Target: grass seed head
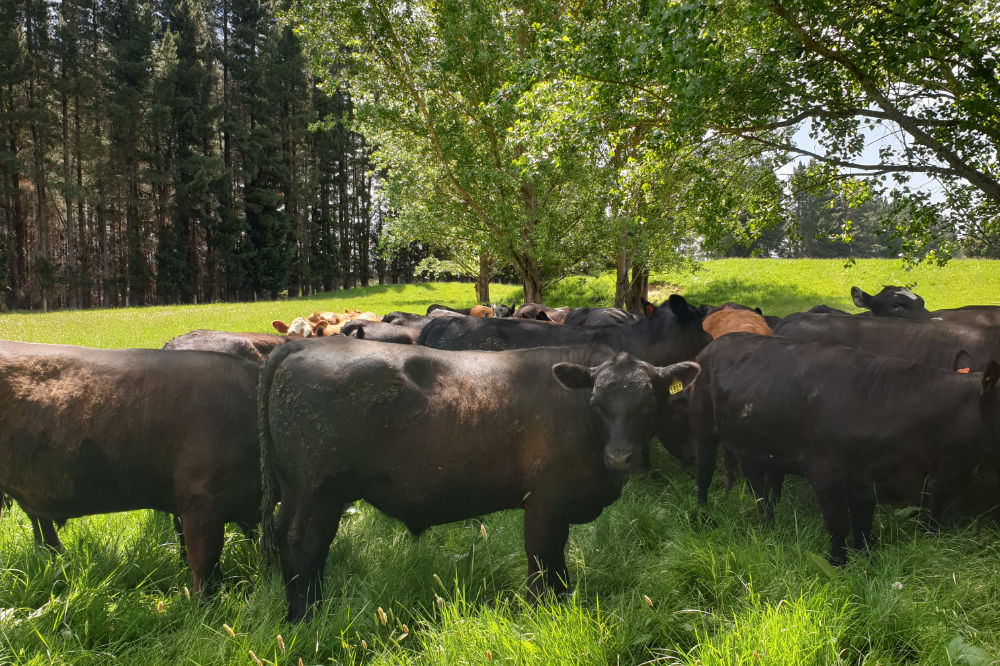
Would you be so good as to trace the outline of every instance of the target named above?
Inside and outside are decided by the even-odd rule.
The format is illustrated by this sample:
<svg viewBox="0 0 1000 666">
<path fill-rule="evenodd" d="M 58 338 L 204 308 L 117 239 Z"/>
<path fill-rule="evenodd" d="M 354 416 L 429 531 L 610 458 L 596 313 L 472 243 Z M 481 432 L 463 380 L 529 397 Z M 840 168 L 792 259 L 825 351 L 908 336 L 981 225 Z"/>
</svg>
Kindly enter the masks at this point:
<svg viewBox="0 0 1000 666">
<path fill-rule="evenodd" d="M 227 635 L 231 637 L 235 637 L 235 634 L 233 630 L 228 624 L 224 623 L 222 626 Z"/>
<path fill-rule="evenodd" d="M 262 662 L 261 661 L 255 654 L 252 650 L 248 650 L 248 654 L 255 664 L 255 666 L 263 666 Z"/>
<path fill-rule="evenodd" d="M 378 607 L 376 611 L 376 615 L 379 622 L 382 626 L 387 625 L 387 621 L 388 619 L 386 614 L 382 607 Z"/>
<path fill-rule="evenodd" d="M 646 604 L 649 608 L 653 608 L 653 602 L 649 596 L 644 594 L 643 598 Z"/>
<path fill-rule="evenodd" d="M 491 650 L 487 649 L 485 653 L 486 660 L 489 662 L 493 662 L 493 656 Z"/>
<path fill-rule="evenodd" d="M 486 539 L 487 537 L 487 532 L 484 524 L 480 523 L 479 529 L 481 534 L 482 538 Z"/>
<path fill-rule="evenodd" d="M 276 637 L 276 641 L 280 651 L 282 654 L 285 650 L 285 645 L 282 637 L 279 633 Z"/>
<path fill-rule="evenodd" d="M 366 651 L 368 650 L 368 647 L 366 642 L 363 638 L 360 642 L 360 644 L 363 650 Z"/>
<path fill-rule="evenodd" d="M 157 613 L 163 613 L 164 611 L 164 604 L 162 600 L 158 600 L 160 601 L 157 601 L 155 609 Z"/>
</svg>

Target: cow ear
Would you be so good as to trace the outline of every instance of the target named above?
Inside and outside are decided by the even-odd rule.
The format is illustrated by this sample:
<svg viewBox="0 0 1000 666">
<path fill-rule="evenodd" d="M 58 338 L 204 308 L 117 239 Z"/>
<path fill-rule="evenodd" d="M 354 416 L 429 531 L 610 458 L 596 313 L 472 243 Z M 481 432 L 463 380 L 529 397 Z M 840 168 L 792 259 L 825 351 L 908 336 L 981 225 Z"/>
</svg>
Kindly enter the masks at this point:
<svg viewBox="0 0 1000 666">
<path fill-rule="evenodd" d="M 668 386 L 669 394 L 674 395 L 690 385 L 700 373 L 701 369 L 699 365 L 692 361 L 688 361 L 657 368 L 657 372 L 662 381 Z"/>
<path fill-rule="evenodd" d="M 984 371 L 983 376 L 982 383 L 983 393 L 996 392 L 997 388 L 997 383 L 1000 378 L 1000 364 L 995 360 L 991 360 Z"/>
<path fill-rule="evenodd" d="M 644 298 L 642 298 L 641 301 L 642 308 L 644 313 L 647 317 L 652 315 L 655 310 L 655 306 L 651 302 Z"/>
<path fill-rule="evenodd" d="M 852 286 L 851 291 L 850 291 L 853 301 L 857 307 L 865 309 L 870 309 L 870 302 L 871 296 L 856 286 Z"/>
<path fill-rule="evenodd" d="M 553 366 L 552 370 L 557 380 L 565 387 L 571 389 L 577 389 L 592 388 L 594 384 L 592 369 L 583 365 L 568 363 L 557 363 Z"/>
<path fill-rule="evenodd" d="M 963 371 L 968 372 L 973 365 L 973 358 L 966 350 L 960 350 L 956 355 L 952 365 L 954 371 Z"/>
<path fill-rule="evenodd" d="M 697 309 L 693 307 L 679 294 L 671 294 L 667 302 L 670 309 L 679 321 L 687 321 L 700 320 L 703 316 Z"/>
<path fill-rule="evenodd" d="M 329 324 L 329 322 L 325 320 L 321 320 L 320 322 L 315 325 L 313 331 L 315 336 L 320 337 L 327 335 L 326 330 Z"/>
<path fill-rule="evenodd" d="M 364 327 L 360 326 L 355 327 L 350 333 L 354 337 L 358 339 L 364 339 L 365 333 Z"/>
<path fill-rule="evenodd" d="M 273 328 L 278 332 L 285 335 L 288 331 L 288 325 L 278 320 L 272 322 Z"/>
<path fill-rule="evenodd" d="M 756 314 L 763 316 L 763 313 L 761 308 L 759 307 L 754 307 L 753 310 Z"/>
<path fill-rule="evenodd" d="M 536 316 L 536 320 L 543 321 L 551 321 L 551 320 L 547 314 L 543 311 L 539 311 Z"/>
</svg>

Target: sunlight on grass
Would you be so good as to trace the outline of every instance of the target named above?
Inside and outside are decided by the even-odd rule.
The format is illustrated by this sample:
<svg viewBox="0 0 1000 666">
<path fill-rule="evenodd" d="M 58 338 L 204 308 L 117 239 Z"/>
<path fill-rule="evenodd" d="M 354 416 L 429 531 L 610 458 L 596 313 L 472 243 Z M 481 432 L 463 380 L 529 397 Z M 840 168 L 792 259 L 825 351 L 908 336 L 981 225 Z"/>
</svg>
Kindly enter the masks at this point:
<svg viewBox="0 0 1000 666">
<path fill-rule="evenodd" d="M 16 506 L 0 515 L 0 664 L 254 664 L 250 651 L 265 664 L 528 664 L 990 664 L 1000 657 L 1000 545 L 995 526 L 974 520 L 930 534 L 912 517 L 880 506 L 874 523 L 878 544 L 869 557 L 854 553 L 845 567 L 828 577 L 811 562 L 809 554 L 826 552 L 826 535 L 808 483 L 789 478 L 772 527 L 759 526 L 753 499 L 742 482 L 724 496 L 721 477 L 714 480 L 707 509 L 696 506 L 691 472 L 653 445 L 653 471 L 633 475 L 620 499 L 589 524 L 572 526 L 566 552 L 573 595 L 531 607 L 525 600 L 526 561 L 521 511 L 505 511 L 432 528 L 416 539 L 400 524 L 361 502 L 343 520 L 325 569 L 323 606 L 312 620 L 291 626 L 284 621 L 284 591 L 277 571 L 260 572 L 256 545 L 230 525 L 220 565 L 223 583 L 217 598 L 205 604 L 190 596 L 191 574 L 181 559 L 168 516 L 145 510 L 74 519 L 59 531 L 67 551 L 56 556 L 34 545 L 28 520 Z M 707 262 L 694 273 L 656 274 L 652 281 L 679 290 L 696 303 L 735 300 L 779 315 L 821 302 L 853 311 L 848 291 L 855 284 L 872 293 L 887 283 L 913 285 L 931 309 L 1000 300 L 1000 262 L 966 261 L 905 271 L 894 261 L 862 261 L 845 270 L 841 261 L 728 260 Z M 272 321 L 323 310 L 423 311 L 429 303 L 471 305 L 472 286 L 455 283 L 376 287 L 275 302 L 0 315 L 0 338 L 113 347 L 159 346 L 167 339 L 196 328 L 268 332 Z M 607 305 L 614 290 L 612 275 L 567 279 L 547 291 L 549 305 Z M 516 286 L 494 285 L 493 299 L 510 304 L 521 292 Z"/>
</svg>

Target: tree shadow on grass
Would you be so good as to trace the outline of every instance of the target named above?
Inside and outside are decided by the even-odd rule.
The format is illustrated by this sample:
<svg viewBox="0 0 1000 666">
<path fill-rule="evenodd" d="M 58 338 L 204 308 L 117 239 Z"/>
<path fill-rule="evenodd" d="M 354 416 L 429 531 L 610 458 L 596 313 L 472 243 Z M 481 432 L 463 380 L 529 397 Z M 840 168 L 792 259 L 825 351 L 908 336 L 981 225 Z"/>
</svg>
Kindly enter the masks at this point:
<svg viewBox="0 0 1000 666">
<path fill-rule="evenodd" d="M 705 304 L 716 305 L 726 302 L 735 302 L 752 308 L 759 306 L 765 315 L 785 316 L 790 313 L 804 311 L 818 304 L 824 304 L 849 311 L 857 310 L 847 294 L 840 296 L 813 288 L 790 284 L 767 284 L 749 276 L 745 280 L 733 279 L 713 280 L 689 286 L 683 293 L 688 302 L 696 305 Z"/>
</svg>

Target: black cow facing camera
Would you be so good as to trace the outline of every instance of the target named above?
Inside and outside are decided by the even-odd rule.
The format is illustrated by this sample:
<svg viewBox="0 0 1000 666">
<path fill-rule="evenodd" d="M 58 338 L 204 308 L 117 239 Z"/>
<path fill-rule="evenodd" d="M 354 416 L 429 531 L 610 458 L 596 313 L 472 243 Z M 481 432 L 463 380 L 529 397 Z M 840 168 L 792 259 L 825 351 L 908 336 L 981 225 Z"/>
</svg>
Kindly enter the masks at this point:
<svg viewBox="0 0 1000 666">
<path fill-rule="evenodd" d="M 660 368 L 602 347 L 543 348 L 492 353 L 443 351 L 399 345 L 376 345 L 348 338 L 300 341 L 278 348 L 265 366 L 260 387 L 261 442 L 266 496 L 272 485 L 271 472 L 280 487 L 282 500 L 273 531 L 280 556 L 290 620 L 302 619 L 321 599 L 320 582 L 330 544 L 336 533 L 343 505 L 362 498 L 418 534 L 430 527 L 504 509 L 522 507 L 531 599 L 549 588 L 558 593 L 568 589 L 564 550 L 570 524 L 589 522 L 619 496 L 628 471 L 638 464 L 668 404 L 672 384 L 689 384 L 700 371 L 694 362 Z"/>
</svg>

